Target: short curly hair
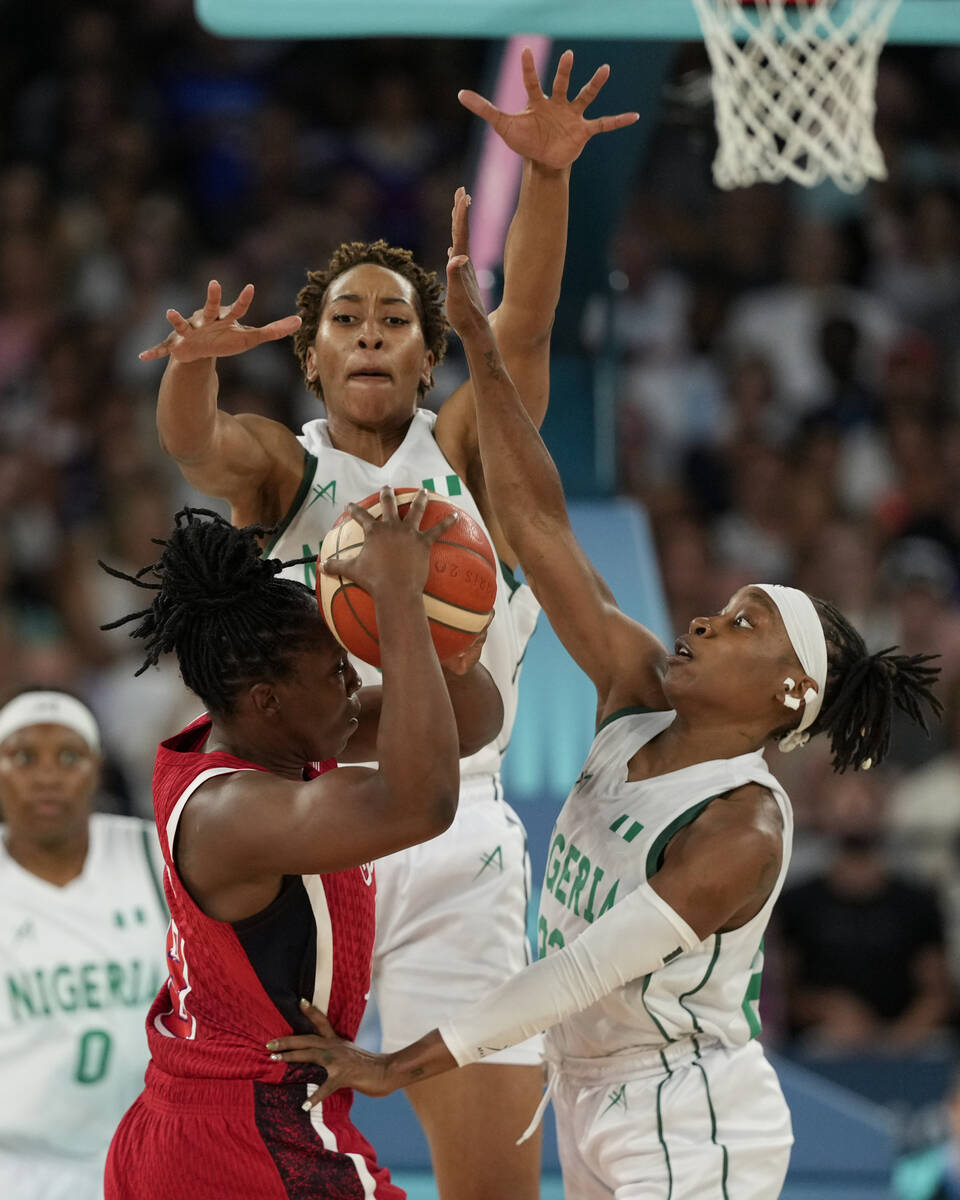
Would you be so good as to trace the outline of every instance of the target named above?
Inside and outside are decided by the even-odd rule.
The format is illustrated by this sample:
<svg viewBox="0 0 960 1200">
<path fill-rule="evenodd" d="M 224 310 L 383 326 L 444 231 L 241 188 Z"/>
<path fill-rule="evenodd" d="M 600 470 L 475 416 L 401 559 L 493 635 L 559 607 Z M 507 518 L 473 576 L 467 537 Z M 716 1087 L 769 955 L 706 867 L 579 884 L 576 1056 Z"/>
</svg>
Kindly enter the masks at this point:
<svg viewBox="0 0 960 1200">
<path fill-rule="evenodd" d="M 426 349 L 432 352 L 436 365 L 442 361 L 446 353 L 449 324 L 443 309 L 443 290 L 436 272 L 428 272 L 415 261 L 411 251 L 391 246 L 381 239 L 371 243 L 359 242 L 342 243 L 334 252 L 324 268 L 307 272 L 308 281 L 296 297 L 302 324 L 293 339 L 294 350 L 309 388 L 322 400 L 324 396 L 320 379 L 307 379 L 307 353 L 316 336 L 327 288 L 342 274 L 360 264 L 371 263 L 397 273 L 413 286 Z M 433 384 L 432 375 L 428 384 L 420 384 L 418 391 L 420 401 Z"/>
</svg>

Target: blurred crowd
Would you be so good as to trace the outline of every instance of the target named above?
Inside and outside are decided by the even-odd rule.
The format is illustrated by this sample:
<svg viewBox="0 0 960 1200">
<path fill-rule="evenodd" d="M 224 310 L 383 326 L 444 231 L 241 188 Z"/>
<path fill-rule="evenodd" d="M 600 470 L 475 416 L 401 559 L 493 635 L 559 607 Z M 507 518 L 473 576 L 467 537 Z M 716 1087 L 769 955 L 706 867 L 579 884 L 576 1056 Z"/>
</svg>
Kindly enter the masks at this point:
<svg viewBox="0 0 960 1200">
<path fill-rule="evenodd" d="M 583 352 L 617 355 L 620 486 L 651 512 L 671 614 L 678 631 L 751 579 L 791 583 L 838 603 L 871 644 L 940 653 L 945 721 L 926 738 L 899 728 L 884 768 L 835 779 L 826 746 L 772 759 L 797 809 L 796 863 L 771 945 L 771 1027 L 815 1049 L 941 1044 L 952 1036 L 960 961 L 960 344 L 954 332 L 960 301 L 960 50 L 889 50 L 880 69 L 877 125 L 890 177 L 856 197 L 784 186 L 720 193 L 710 183 L 711 132 L 701 113 L 667 108 L 610 248 L 610 297 L 584 305 Z M 128 572 L 153 561 L 176 508 L 195 497 L 161 453 L 153 424 L 160 365 L 140 363 L 137 353 L 165 336 L 165 310 L 193 311 L 213 277 L 230 297 L 249 279 L 257 288 L 255 324 L 289 313 L 307 265 L 319 265 L 342 239 L 384 236 L 434 267 L 445 260 L 450 197 L 475 130 L 455 99 L 458 87 L 483 88 L 487 46 L 467 41 L 323 43 L 218 41 L 197 27 L 189 0 L 143 0 L 138 5 L 49 4 L 43 23 L 5 3 L 0 74 L 0 692 L 42 683 L 77 689 L 99 714 L 110 755 L 107 806 L 147 816 L 155 742 L 197 712 L 170 665 L 133 679 L 142 657 L 123 629 L 102 635 L 97 626 L 143 606 L 131 588 L 100 571 L 97 558 Z M 262 412 L 296 426 L 315 413 L 287 343 L 221 363 L 221 401 L 232 411 Z M 694 49 L 677 62 L 677 82 L 700 65 Z"/>
</svg>

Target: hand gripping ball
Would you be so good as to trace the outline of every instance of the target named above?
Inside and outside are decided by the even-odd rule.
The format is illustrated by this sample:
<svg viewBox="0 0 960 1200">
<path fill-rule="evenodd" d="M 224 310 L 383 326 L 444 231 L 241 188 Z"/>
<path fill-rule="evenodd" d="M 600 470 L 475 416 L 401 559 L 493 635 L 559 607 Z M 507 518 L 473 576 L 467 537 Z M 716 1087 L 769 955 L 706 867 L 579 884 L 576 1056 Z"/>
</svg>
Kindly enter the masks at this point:
<svg viewBox="0 0 960 1200">
<path fill-rule="evenodd" d="M 494 606 L 497 588 L 497 563 L 495 553 L 483 528 L 468 513 L 441 496 L 428 492 L 428 501 L 419 528 L 427 529 L 455 510 L 460 519 L 431 546 L 429 575 L 424 590 L 424 604 L 435 648 L 441 663 L 468 647 L 481 632 Z M 341 576 L 330 576 L 317 568 L 317 597 L 327 624 L 343 647 L 351 654 L 376 666 L 382 665 L 373 599 L 361 586 Z M 320 551 L 320 562 L 337 556 L 348 560 L 359 553 L 364 541 L 364 529 L 345 511 L 325 536 Z M 418 488 L 395 488 L 399 515 L 404 516 Z M 358 502 L 375 517 L 382 515 L 379 491 Z"/>
</svg>

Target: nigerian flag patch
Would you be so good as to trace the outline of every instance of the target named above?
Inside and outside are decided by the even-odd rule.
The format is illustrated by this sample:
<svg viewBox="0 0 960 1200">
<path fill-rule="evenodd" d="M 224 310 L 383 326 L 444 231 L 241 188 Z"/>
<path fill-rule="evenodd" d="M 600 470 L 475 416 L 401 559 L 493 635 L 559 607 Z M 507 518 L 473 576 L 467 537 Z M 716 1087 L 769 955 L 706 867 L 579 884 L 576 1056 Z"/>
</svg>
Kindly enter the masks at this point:
<svg viewBox="0 0 960 1200">
<path fill-rule="evenodd" d="M 455 473 L 441 477 L 422 479 L 422 486 L 427 490 L 442 496 L 451 497 L 462 495 L 462 488 L 460 479 Z"/>
</svg>

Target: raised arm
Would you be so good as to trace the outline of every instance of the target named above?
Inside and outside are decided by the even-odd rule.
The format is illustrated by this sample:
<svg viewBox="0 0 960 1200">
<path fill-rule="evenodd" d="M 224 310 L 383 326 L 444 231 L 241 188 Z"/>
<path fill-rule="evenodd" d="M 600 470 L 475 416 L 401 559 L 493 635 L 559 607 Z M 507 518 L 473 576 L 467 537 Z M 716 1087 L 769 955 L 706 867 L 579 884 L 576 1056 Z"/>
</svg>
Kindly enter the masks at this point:
<svg viewBox="0 0 960 1200">
<path fill-rule="evenodd" d="M 246 285 L 231 305 L 221 305 L 221 287 L 216 280 L 209 283 L 205 304 L 188 319 L 172 308 L 166 315 L 173 328 L 167 339 L 139 355 L 144 361 L 169 358 L 158 396 L 157 423 L 161 447 L 177 462 L 185 479 L 204 494 L 225 499 L 231 504 L 233 524 L 271 524 L 281 519 L 298 487 L 303 468 L 303 451 L 292 432 L 281 424 L 256 415 L 233 416 L 219 409 L 216 358 L 240 354 L 255 346 L 290 335 L 300 326 L 300 318 L 292 315 L 258 328 L 240 324 L 254 297 L 253 285 Z"/>
<path fill-rule="evenodd" d="M 458 93 L 461 104 L 489 123 L 506 145 L 524 159 L 519 201 L 507 235 L 504 253 L 504 288 L 501 304 L 490 316 L 504 359 L 530 417 L 539 428 L 545 416 L 549 392 L 550 333 L 560 292 L 567 237 L 570 169 L 589 139 L 597 133 L 619 129 L 639 119 L 635 112 L 589 120 L 583 115 L 609 77 L 609 66 L 601 66 L 573 100 L 567 98 L 574 53 L 568 50 L 561 56 L 550 96 L 543 92 L 529 47 L 522 54 L 523 77 L 529 104 L 521 113 L 506 114 L 477 93 L 465 90 Z M 437 440 L 452 463 L 464 473 L 475 496 L 482 491 L 473 391 L 468 381 L 442 406 L 436 429 Z M 514 559 L 505 546 L 497 545 L 502 558 Z M 499 543 L 499 530 L 490 530 Z"/>
<path fill-rule="evenodd" d="M 447 313 L 464 344 L 475 395 L 480 446 L 489 496 L 509 544 L 513 547 L 528 581 L 565 647 L 598 688 L 598 714 L 631 704 L 666 708 L 660 684 L 660 671 L 666 651 L 650 631 L 624 615 L 593 568 L 572 532 L 558 472 L 506 369 L 485 313 L 468 252 L 466 217 L 468 198 L 459 188 L 454 207 L 453 247 L 448 267 Z"/>
</svg>

